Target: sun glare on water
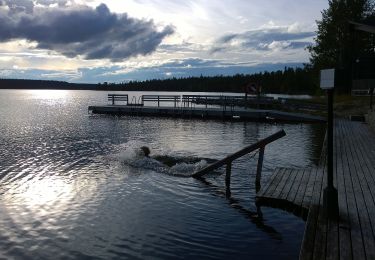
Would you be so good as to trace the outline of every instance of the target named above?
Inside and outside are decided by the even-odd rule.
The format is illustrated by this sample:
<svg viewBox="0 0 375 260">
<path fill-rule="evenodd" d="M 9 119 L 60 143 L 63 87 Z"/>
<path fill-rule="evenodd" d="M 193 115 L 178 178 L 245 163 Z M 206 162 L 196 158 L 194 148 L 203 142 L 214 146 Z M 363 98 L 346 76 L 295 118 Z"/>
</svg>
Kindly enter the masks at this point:
<svg viewBox="0 0 375 260">
<path fill-rule="evenodd" d="M 72 185 L 66 182 L 61 179 L 53 178 L 47 178 L 49 179 L 36 180 L 29 183 L 25 184 L 23 193 L 19 194 L 24 201 L 27 206 L 31 209 L 36 208 L 43 205 L 44 207 L 53 206 L 57 201 L 60 206 L 66 204 L 72 198 L 73 194 L 73 189 Z"/>
<path fill-rule="evenodd" d="M 69 91 L 67 90 L 28 90 L 29 97 L 33 99 L 50 100 L 56 101 L 57 100 L 64 100 L 68 97 L 69 93 Z"/>
</svg>

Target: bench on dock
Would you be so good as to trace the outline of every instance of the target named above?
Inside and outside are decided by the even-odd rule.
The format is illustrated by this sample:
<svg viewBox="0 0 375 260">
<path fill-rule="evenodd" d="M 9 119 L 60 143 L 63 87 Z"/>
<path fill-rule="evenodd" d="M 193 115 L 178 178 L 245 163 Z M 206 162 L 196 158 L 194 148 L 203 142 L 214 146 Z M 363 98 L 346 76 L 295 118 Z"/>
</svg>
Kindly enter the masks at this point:
<svg viewBox="0 0 375 260">
<path fill-rule="evenodd" d="M 174 107 L 177 107 L 178 102 L 180 102 L 180 96 L 178 95 L 142 95 L 142 104 L 144 104 L 146 102 L 157 102 L 158 107 L 160 107 L 160 103 L 165 103 L 163 102 L 170 103 L 174 103 Z"/>
<path fill-rule="evenodd" d="M 108 101 L 111 101 L 111 104 L 114 105 L 115 105 L 115 101 L 121 101 L 126 102 L 127 105 L 128 101 L 128 95 L 126 94 L 108 94 Z"/>
<path fill-rule="evenodd" d="M 324 189 L 327 185 L 327 174 L 324 161 L 321 166 L 307 169 L 290 169 L 282 168 L 276 169 L 269 182 L 257 194 L 258 207 L 264 205 L 285 209 L 299 215 L 304 215 L 307 220 L 300 253 L 300 259 L 375 259 L 375 188 L 375 149 L 375 136 L 365 124 L 339 119 L 335 121 L 334 134 L 334 167 L 333 182 L 338 192 L 339 216 L 336 221 L 328 218 L 323 205 L 323 195 Z"/>
</svg>

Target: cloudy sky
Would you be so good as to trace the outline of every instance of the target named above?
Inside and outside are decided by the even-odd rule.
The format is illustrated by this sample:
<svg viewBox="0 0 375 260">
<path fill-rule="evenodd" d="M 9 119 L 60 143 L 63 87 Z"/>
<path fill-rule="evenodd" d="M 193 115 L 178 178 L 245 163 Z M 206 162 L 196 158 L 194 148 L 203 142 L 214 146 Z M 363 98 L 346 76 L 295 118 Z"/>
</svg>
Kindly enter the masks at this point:
<svg viewBox="0 0 375 260">
<path fill-rule="evenodd" d="M 181 77 L 205 75 L 229 75 L 279 69 L 285 66 L 298 66 L 308 61 L 308 53 L 304 48 L 313 42 L 316 29 L 315 21 L 321 18 L 321 11 L 328 7 L 328 1 L 322 0 L 136 0 L 0 0 L 0 77 L 64 80 L 72 82 L 117 82 L 155 78 Z"/>
</svg>

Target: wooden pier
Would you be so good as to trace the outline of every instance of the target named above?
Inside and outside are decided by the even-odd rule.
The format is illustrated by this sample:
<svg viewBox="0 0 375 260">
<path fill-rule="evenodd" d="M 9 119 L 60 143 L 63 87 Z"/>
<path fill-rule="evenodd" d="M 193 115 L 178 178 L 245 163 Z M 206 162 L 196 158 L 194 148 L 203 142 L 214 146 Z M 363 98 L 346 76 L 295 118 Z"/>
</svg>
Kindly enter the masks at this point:
<svg viewBox="0 0 375 260">
<path fill-rule="evenodd" d="M 276 169 L 269 181 L 257 194 L 257 204 L 281 208 L 307 218 L 303 241 L 300 253 L 300 259 L 375 259 L 375 136 L 364 123 L 343 120 L 337 120 L 335 124 L 334 133 L 334 186 L 338 189 L 339 218 L 335 221 L 329 219 L 323 209 L 323 191 L 326 186 L 326 170 L 323 164 L 315 168 L 305 169 L 288 169 L 282 168 Z"/>
<path fill-rule="evenodd" d="M 187 118 L 212 119 L 251 121 L 280 121 L 295 122 L 318 123 L 325 122 L 325 118 L 306 114 L 286 112 L 276 110 L 256 109 L 247 109 L 235 106 L 239 98 L 228 96 L 216 96 L 218 101 L 223 102 L 221 106 L 217 105 L 214 107 L 208 107 L 208 102 L 204 105 L 196 107 L 198 100 L 205 100 L 205 96 L 197 96 L 185 95 L 180 98 L 180 96 L 164 95 L 142 95 L 137 103 L 133 96 L 134 102 L 129 103 L 128 95 L 121 95 L 109 94 L 108 99 L 111 103 L 110 105 L 90 106 L 88 109 L 90 113 L 95 114 L 125 115 L 136 116 L 170 117 Z M 162 106 L 163 103 L 173 104 L 169 106 Z M 115 101 L 124 102 L 115 104 Z M 214 96 L 209 96 L 211 101 Z M 153 102 L 156 106 L 151 106 Z M 146 106 L 148 102 L 150 105 Z"/>
</svg>

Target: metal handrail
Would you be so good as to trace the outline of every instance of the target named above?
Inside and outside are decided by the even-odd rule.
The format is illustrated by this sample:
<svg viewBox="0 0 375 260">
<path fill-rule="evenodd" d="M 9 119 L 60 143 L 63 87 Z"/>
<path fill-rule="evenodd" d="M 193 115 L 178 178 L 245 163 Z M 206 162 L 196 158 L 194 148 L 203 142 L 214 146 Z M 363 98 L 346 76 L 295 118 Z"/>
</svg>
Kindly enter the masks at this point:
<svg viewBox="0 0 375 260">
<path fill-rule="evenodd" d="M 226 186 L 230 186 L 231 168 L 232 162 L 237 159 L 245 155 L 258 149 L 260 149 L 257 168 L 256 181 L 256 186 L 257 192 L 260 188 L 260 181 L 264 154 L 265 146 L 270 143 L 276 140 L 285 136 L 286 134 L 284 130 L 281 130 L 261 140 L 254 144 L 248 146 L 212 164 L 194 173 L 191 177 L 199 178 L 206 174 L 215 170 L 224 165 L 226 165 Z"/>
</svg>

